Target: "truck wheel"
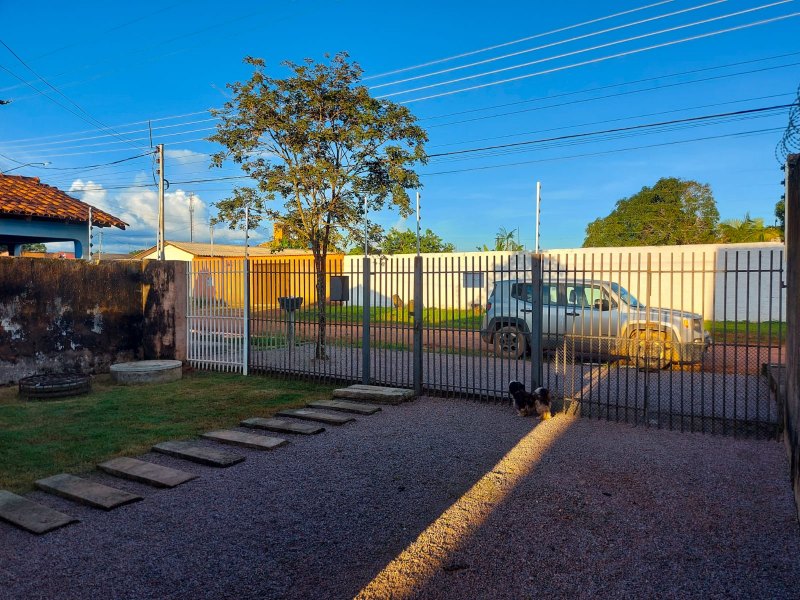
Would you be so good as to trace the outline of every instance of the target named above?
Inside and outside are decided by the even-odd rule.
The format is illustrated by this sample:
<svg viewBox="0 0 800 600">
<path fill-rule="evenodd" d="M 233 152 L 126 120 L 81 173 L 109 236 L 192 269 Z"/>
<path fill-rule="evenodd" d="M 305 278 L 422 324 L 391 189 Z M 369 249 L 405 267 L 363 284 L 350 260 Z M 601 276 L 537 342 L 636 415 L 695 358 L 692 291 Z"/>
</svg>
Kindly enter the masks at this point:
<svg viewBox="0 0 800 600">
<path fill-rule="evenodd" d="M 671 364 L 672 349 L 671 337 L 668 332 L 653 330 L 636 330 L 631 336 L 630 355 L 636 367 L 641 370 L 659 370 L 664 369 Z"/>
<path fill-rule="evenodd" d="M 516 359 L 524 356 L 527 349 L 527 342 L 524 334 L 516 326 L 506 326 L 499 329 L 494 336 L 494 346 L 496 355 L 505 358 L 512 358 Z"/>
</svg>

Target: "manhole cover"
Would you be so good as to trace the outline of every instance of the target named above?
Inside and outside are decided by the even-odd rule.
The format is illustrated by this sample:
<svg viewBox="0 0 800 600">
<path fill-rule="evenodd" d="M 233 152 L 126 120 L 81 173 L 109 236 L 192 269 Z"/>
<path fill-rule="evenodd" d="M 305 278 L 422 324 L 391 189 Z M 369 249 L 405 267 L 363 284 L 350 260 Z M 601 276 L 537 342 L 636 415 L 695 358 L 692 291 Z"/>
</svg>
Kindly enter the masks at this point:
<svg viewBox="0 0 800 600">
<path fill-rule="evenodd" d="M 45 375 L 36 375 L 24 378 L 19 381 L 19 394 L 30 400 L 45 400 L 77 395 L 90 392 L 90 379 L 88 375 L 74 374 L 47 374 Z"/>
</svg>

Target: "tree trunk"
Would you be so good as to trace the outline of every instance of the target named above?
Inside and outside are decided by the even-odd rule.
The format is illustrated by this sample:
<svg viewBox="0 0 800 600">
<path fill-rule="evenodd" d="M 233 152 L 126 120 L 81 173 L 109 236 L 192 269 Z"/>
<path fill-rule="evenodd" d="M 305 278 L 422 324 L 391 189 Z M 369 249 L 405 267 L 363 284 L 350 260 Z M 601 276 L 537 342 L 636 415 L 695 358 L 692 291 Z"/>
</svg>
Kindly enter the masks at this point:
<svg viewBox="0 0 800 600">
<path fill-rule="evenodd" d="M 327 360 L 328 356 L 326 348 L 326 255 L 314 252 L 314 259 L 317 282 L 316 280 L 317 301 L 318 325 L 315 352 L 315 359 Z"/>
</svg>

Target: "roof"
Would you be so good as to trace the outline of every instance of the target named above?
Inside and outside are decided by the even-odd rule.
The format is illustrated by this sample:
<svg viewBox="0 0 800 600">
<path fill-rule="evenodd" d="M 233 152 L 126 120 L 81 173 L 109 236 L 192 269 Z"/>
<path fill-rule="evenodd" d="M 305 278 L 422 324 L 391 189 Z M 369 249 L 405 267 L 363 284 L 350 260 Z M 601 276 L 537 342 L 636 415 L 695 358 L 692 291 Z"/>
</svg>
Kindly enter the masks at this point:
<svg viewBox="0 0 800 600">
<path fill-rule="evenodd" d="M 198 257 L 243 257 L 245 249 L 244 245 L 225 244 L 217 244 L 193 242 L 185 242 L 171 241 L 167 240 L 164 245 L 170 245 Z M 275 251 L 269 248 L 250 246 L 248 249 L 248 256 L 252 257 L 283 256 L 306 256 L 311 254 L 310 251 L 294 249 L 287 249 Z M 140 258 L 149 254 L 156 250 L 156 246 L 150 248 L 135 255 Z"/>
<path fill-rule="evenodd" d="M 18 176 L 0 175 L 0 215 L 7 215 L 23 217 L 35 217 L 69 222 L 88 223 L 90 205 L 74 198 L 55 187 L 40 183 L 39 178 Z M 99 227 L 115 226 L 125 230 L 126 223 L 110 214 L 92 206 L 92 224 Z"/>
</svg>

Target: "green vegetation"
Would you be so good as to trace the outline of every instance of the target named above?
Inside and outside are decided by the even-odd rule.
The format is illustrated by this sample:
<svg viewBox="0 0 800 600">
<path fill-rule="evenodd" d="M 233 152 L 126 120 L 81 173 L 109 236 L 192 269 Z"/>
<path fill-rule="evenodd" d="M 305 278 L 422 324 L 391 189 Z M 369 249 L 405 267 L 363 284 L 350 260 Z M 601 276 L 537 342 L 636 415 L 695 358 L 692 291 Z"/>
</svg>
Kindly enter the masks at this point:
<svg viewBox="0 0 800 600">
<path fill-rule="evenodd" d="M 483 309 L 473 310 L 427 308 L 423 310 L 423 321 L 426 327 L 437 327 L 459 329 L 479 329 L 483 318 Z M 413 309 L 408 308 L 378 307 L 370 307 L 370 322 L 374 324 L 384 324 L 413 323 Z M 338 307 L 330 311 L 326 315 L 328 322 L 361 324 L 363 319 L 363 308 L 359 306 L 348 306 L 346 307 Z M 297 322 L 311 322 L 315 321 L 317 314 L 314 308 L 297 311 Z"/>
<path fill-rule="evenodd" d="M 117 386 L 106 376 L 97 376 L 93 382 L 93 391 L 88 395 L 56 401 L 41 402 L 25 401 L 19 398 L 16 387 L 0 388 L 0 488 L 18 492 L 30 489 L 34 480 L 62 472 L 78 473 L 92 469 L 99 462 L 117 456 L 134 456 L 147 451 L 153 444 L 170 439 L 190 438 L 215 428 L 236 426 L 243 418 L 271 415 L 283 408 L 300 406 L 311 400 L 330 398 L 332 386 L 292 380 L 280 380 L 257 376 L 245 377 L 233 374 L 194 373 L 177 382 L 146 386 Z"/>
<path fill-rule="evenodd" d="M 477 247 L 477 251 L 520 251 L 524 250 L 524 246 L 515 240 L 515 234 L 519 236 L 519 228 L 509 231 L 502 226 L 498 231 L 495 237 L 494 246 L 490 247 L 486 244 Z"/>
<path fill-rule="evenodd" d="M 736 321 L 704 321 L 704 327 L 709 332 L 714 343 L 762 345 L 776 346 L 785 342 L 787 329 L 787 322 L 774 321 L 758 322 Z"/>
<path fill-rule="evenodd" d="M 606 217 L 596 219 L 587 226 L 584 247 L 609 247 L 714 243 L 718 238 L 719 213 L 710 188 L 707 184 L 672 177 L 659 179 L 653 187 L 644 187 L 636 194 L 618 201 L 614 210 Z"/>
</svg>

